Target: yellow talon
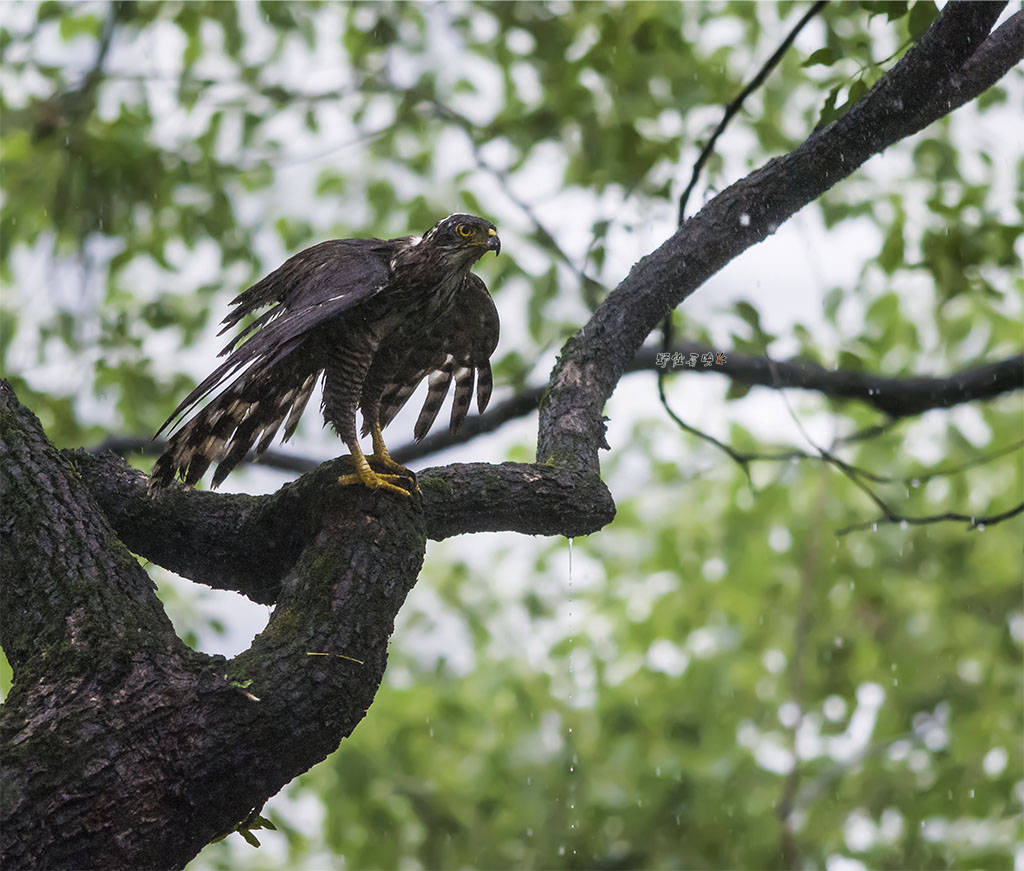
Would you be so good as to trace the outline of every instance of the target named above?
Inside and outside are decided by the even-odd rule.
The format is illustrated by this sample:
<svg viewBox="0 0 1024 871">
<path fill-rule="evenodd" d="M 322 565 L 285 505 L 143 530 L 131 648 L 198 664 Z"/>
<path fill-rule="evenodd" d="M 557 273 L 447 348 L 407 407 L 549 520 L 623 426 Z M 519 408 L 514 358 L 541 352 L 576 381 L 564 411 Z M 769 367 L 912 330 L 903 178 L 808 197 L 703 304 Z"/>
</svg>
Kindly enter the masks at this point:
<svg viewBox="0 0 1024 871">
<path fill-rule="evenodd" d="M 379 423 L 375 423 L 371 429 L 373 452 L 367 459 L 371 464 L 375 464 L 389 471 L 396 473 L 398 477 L 411 481 L 415 490 L 419 491 L 415 473 L 391 458 L 384 441 Z"/>
<path fill-rule="evenodd" d="M 409 481 L 409 479 L 399 475 L 379 474 L 368 467 L 365 474 L 353 473 L 339 476 L 338 481 L 339 485 L 361 484 L 372 490 L 382 489 L 400 494 L 406 497 L 410 497 L 410 491 L 398 486 L 390 481 Z"/>
<path fill-rule="evenodd" d="M 379 423 L 374 423 L 371 430 L 373 454 L 368 458 L 371 462 L 375 462 L 383 467 L 406 477 L 416 478 L 410 470 L 391 458 L 386 446 Z"/>
<path fill-rule="evenodd" d="M 382 457 L 376 453 L 368 458 L 362 453 L 357 443 L 353 448 L 352 460 L 355 466 L 355 472 L 338 477 L 338 485 L 361 484 L 374 491 L 381 489 L 394 492 L 409 498 L 410 491 L 393 483 L 397 481 L 411 482 L 415 488 L 415 478 L 411 472 L 393 461 L 387 454 L 385 448 Z M 383 461 L 387 468 L 400 468 L 406 475 L 397 474 L 379 473 L 370 468 L 368 459 Z M 374 440 L 376 449 L 379 436 L 379 427 L 376 427 Z M 384 441 L 380 440 L 381 447 Z"/>
</svg>

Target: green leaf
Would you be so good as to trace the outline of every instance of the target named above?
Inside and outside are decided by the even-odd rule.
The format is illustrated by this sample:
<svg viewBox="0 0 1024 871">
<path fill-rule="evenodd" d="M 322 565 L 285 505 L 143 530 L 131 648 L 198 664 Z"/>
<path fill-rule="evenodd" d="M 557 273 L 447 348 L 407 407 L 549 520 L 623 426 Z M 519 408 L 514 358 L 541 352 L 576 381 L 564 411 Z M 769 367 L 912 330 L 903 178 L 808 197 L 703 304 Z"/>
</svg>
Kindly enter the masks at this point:
<svg viewBox="0 0 1024 871">
<path fill-rule="evenodd" d="M 917 0 L 911 8 L 908 20 L 908 31 L 910 36 L 916 40 L 929 28 L 938 14 L 938 8 L 933 0 Z"/>
<path fill-rule="evenodd" d="M 745 384 L 735 381 L 731 381 L 725 395 L 727 400 L 737 400 L 747 395 L 751 390 L 753 385 L 749 384 Z"/>
<path fill-rule="evenodd" d="M 830 47 L 826 47 L 815 50 L 802 64 L 801 67 L 808 67 L 817 65 L 830 66 L 834 64 L 837 60 L 834 49 Z"/>
<path fill-rule="evenodd" d="M 902 209 L 898 203 L 894 203 L 897 210 L 896 218 L 890 226 L 878 258 L 879 264 L 885 272 L 891 275 L 898 269 L 904 267 L 905 251 L 904 231 L 905 227 L 905 216 Z"/>
<path fill-rule="evenodd" d="M 255 848 L 259 848 L 261 845 L 257 837 L 248 829 L 238 829 L 237 832 L 249 845 Z"/>
</svg>

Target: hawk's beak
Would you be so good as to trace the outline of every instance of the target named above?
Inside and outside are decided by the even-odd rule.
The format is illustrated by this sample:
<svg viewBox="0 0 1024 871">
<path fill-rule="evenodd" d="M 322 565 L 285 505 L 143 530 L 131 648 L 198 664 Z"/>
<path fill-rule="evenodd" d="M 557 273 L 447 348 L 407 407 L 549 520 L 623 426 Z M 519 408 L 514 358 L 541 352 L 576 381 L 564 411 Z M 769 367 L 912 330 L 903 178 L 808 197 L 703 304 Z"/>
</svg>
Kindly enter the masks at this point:
<svg viewBox="0 0 1024 871">
<path fill-rule="evenodd" d="M 487 250 L 495 252 L 496 256 L 500 255 L 501 245 L 500 238 L 499 238 L 495 229 L 492 228 L 488 230 L 489 238 L 487 244 Z"/>
</svg>

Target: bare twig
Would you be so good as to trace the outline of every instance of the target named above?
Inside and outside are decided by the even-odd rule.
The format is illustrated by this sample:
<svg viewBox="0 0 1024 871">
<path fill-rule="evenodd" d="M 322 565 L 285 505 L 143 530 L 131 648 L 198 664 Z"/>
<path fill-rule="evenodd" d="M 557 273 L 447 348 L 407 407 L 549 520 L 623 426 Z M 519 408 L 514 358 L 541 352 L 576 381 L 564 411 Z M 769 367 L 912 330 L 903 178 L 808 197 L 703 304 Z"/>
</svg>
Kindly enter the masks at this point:
<svg viewBox="0 0 1024 871">
<path fill-rule="evenodd" d="M 969 515 L 958 512 L 944 512 L 937 514 L 921 516 L 904 515 L 888 505 L 863 479 L 873 477 L 864 471 L 842 460 L 830 452 L 816 444 L 793 409 L 785 393 L 779 393 L 791 417 L 806 441 L 817 451 L 821 458 L 837 468 L 878 507 L 882 516 L 877 519 L 847 526 L 837 531 L 836 536 L 842 536 L 859 529 L 876 528 L 881 523 L 907 525 L 926 525 L 939 522 L 954 521 L 968 522 L 970 529 L 982 528 L 1004 521 L 1024 512 L 1024 502 L 1006 511 L 997 514 L 984 516 Z"/>
<path fill-rule="evenodd" d="M 944 512 L 932 515 L 918 516 L 903 515 L 893 511 L 883 503 L 879 503 L 883 510 L 882 516 L 873 520 L 855 523 L 836 531 L 836 537 L 843 537 L 851 532 L 869 529 L 874 530 L 877 526 L 890 524 L 909 525 L 926 525 L 951 521 L 968 523 L 968 529 L 982 529 L 999 523 L 1024 513 L 1024 501 L 1005 511 L 990 515 L 971 515 L 958 512 Z"/>
<path fill-rule="evenodd" d="M 826 5 L 827 0 L 818 0 L 801 19 L 751 81 L 726 108 L 721 120 L 693 166 L 690 181 L 680 197 L 677 223 L 681 226 L 685 219 L 685 208 L 689 197 L 698 180 L 701 170 L 713 151 L 718 138 L 741 107 L 745 99 L 763 84 L 771 70 L 778 64 L 785 52 L 808 21 Z M 736 452 L 716 439 L 685 424 L 670 407 L 665 388 L 665 372 L 659 370 L 658 377 L 659 399 L 666 412 L 680 427 L 718 447 L 740 465 L 753 488 L 749 470 L 749 461 L 745 460 Z M 667 350 L 672 343 L 673 327 L 671 311 L 665 318 L 662 328 L 662 351 Z"/>
<path fill-rule="evenodd" d="M 728 124 L 741 108 L 743 103 L 766 79 L 768 75 L 779 63 L 787 50 L 807 23 L 827 5 L 827 0 L 818 0 L 809 9 L 780 44 L 777 50 L 762 66 L 754 77 L 740 92 L 737 96 L 726 108 L 722 118 L 698 157 L 693 167 L 690 180 L 680 197 L 678 213 L 678 225 L 685 221 L 685 210 L 689 197 L 697 183 L 701 170 L 712 153 L 718 138 L 724 131 Z"/>
</svg>

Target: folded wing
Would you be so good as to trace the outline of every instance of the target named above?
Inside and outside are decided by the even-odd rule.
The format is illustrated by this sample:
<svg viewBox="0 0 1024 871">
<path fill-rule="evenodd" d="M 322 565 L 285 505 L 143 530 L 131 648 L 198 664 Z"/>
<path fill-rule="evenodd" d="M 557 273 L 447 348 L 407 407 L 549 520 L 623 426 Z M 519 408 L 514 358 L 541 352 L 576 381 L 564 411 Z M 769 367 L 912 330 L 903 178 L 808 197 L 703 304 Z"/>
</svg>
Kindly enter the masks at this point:
<svg viewBox="0 0 1024 871">
<path fill-rule="evenodd" d="M 478 410 L 482 413 L 489 402 L 492 386 L 490 357 L 497 345 L 499 334 L 499 321 L 497 311 L 484 282 L 477 275 L 469 274 L 455 301 L 451 326 L 445 332 L 441 345 L 428 358 L 422 359 L 402 373 L 402 377 L 386 387 L 381 400 L 380 421 L 382 428 L 391 422 L 423 379 L 428 378 L 428 393 L 414 428 L 415 440 L 421 440 L 430 429 L 454 380 L 455 393 L 450 422 L 450 431 L 454 434 L 461 428 L 469 408 L 475 384 Z"/>
</svg>

